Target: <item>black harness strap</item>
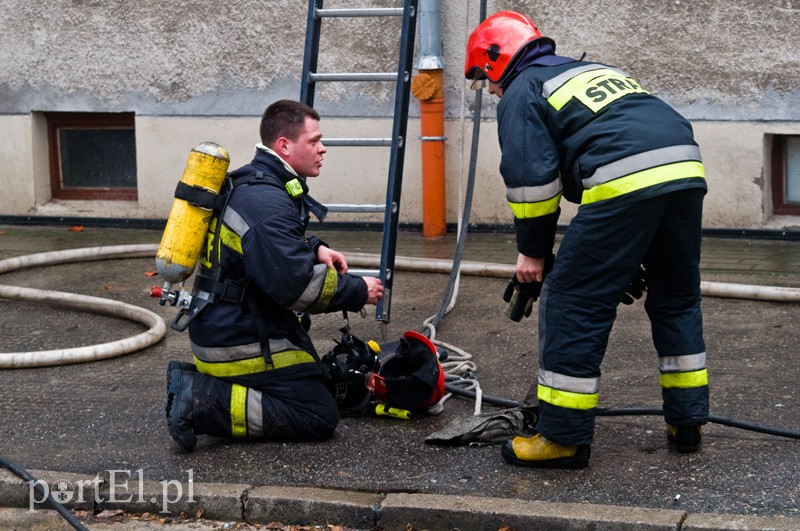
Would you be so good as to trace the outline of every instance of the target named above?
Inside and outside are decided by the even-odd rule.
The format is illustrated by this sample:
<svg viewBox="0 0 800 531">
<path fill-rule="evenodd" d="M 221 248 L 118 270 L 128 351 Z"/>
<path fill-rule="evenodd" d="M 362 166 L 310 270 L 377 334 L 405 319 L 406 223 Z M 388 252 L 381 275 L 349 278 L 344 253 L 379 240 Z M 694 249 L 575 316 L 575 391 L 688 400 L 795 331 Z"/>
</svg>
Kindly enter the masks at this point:
<svg viewBox="0 0 800 531">
<path fill-rule="evenodd" d="M 248 288 L 250 276 L 234 280 L 226 278 L 219 264 L 221 239 L 222 219 L 235 188 L 249 184 L 270 184 L 285 190 L 285 183 L 275 175 L 266 174 L 260 170 L 254 173 L 235 178 L 228 177 L 220 194 L 214 194 L 201 187 L 189 186 L 179 182 L 175 196 L 199 207 L 211 209 L 216 213 L 217 221 L 212 240 L 212 249 L 210 255 L 211 267 L 204 268 L 208 275 L 197 274 L 194 282 L 192 302 L 188 308 L 182 308 L 172 325 L 175 330 L 185 330 L 191 320 L 208 306 L 220 300 L 237 303 L 246 302 L 254 322 L 259 339 L 261 353 L 268 367 L 274 367 L 269 344 L 269 332 L 260 307 L 253 290 Z M 305 217 L 309 211 L 321 219 L 325 217 L 328 209 L 305 194 L 294 199 L 300 210 L 300 216 Z M 303 338 L 305 334 L 299 320 L 292 320 L 290 327 L 298 338 Z M 319 357 L 311 344 L 310 353 L 319 362 Z M 185 322 L 178 323 L 183 316 L 189 316 Z"/>
<path fill-rule="evenodd" d="M 191 205 L 210 210 L 220 211 L 224 207 L 225 201 L 224 195 L 215 193 L 205 188 L 195 185 L 190 186 L 179 180 L 173 197 L 185 200 Z"/>
</svg>

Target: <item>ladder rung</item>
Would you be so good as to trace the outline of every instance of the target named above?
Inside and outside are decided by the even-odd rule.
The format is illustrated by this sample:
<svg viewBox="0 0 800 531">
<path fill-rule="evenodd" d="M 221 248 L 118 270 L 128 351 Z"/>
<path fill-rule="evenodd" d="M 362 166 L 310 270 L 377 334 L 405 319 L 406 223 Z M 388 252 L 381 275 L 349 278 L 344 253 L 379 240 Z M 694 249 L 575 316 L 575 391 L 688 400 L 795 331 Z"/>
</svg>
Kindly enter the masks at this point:
<svg viewBox="0 0 800 531">
<path fill-rule="evenodd" d="M 380 270 L 376 269 L 348 269 L 347 273 L 352 275 L 364 277 L 365 276 L 380 277 Z"/>
<path fill-rule="evenodd" d="M 392 142 L 392 138 L 323 138 L 323 143 L 327 146 L 391 146 Z"/>
<path fill-rule="evenodd" d="M 315 18 L 334 17 L 352 17 L 395 16 L 403 16 L 404 8 L 352 8 L 350 9 L 317 9 L 315 12 Z"/>
<path fill-rule="evenodd" d="M 329 212 L 346 212 L 350 213 L 369 212 L 385 212 L 386 208 L 386 204 L 325 204 Z"/>
<path fill-rule="evenodd" d="M 343 81 L 397 81 L 397 73 L 322 73 L 309 73 L 309 81 L 314 82 Z"/>
</svg>

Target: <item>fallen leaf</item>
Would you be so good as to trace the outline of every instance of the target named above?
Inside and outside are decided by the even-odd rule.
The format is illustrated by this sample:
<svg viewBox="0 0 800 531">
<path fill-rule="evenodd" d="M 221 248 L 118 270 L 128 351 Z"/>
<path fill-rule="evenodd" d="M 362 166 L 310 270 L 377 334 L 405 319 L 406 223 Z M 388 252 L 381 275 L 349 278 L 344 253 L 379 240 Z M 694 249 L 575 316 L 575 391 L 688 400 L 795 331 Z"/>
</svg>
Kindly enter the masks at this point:
<svg viewBox="0 0 800 531">
<path fill-rule="evenodd" d="M 202 508 L 200 508 L 195 514 L 194 518 L 196 519 L 200 519 L 204 513 L 204 509 Z"/>
<path fill-rule="evenodd" d="M 109 283 L 110 284 L 106 284 L 104 287 L 105 290 L 109 290 L 113 289 L 114 285 Z"/>
<path fill-rule="evenodd" d="M 96 514 L 96 518 L 101 519 L 106 519 L 115 517 L 120 515 L 124 513 L 124 511 L 120 509 L 116 510 L 104 510 L 97 515 Z"/>
<path fill-rule="evenodd" d="M 145 274 L 144 275 L 148 277 L 152 277 L 158 275 L 158 271 L 147 271 L 143 273 Z"/>
<path fill-rule="evenodd" d="M 78 232 L 80 232 L 84 230 L 84 227 L 79 225 L 77 226 L 71 226 L 67 228 L 67 231 Z"/>
</svg>

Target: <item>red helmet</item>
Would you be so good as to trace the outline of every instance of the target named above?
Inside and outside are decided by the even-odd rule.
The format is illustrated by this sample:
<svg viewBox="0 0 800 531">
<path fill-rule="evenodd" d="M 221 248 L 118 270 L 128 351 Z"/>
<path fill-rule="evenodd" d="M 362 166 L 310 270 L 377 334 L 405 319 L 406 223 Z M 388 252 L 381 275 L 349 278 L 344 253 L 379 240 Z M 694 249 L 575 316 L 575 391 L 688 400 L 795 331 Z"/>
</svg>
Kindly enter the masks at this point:
<svg viewBox="0 0 800 531">
<path fill-rule="evenodd" d="M 509 65 L 513 63 L 515 56 L 531 41 L 542 38 L 552 41 L 550 38 L 544 37 L 531 20 L 522 14 L 511 11 L 500 11 L 490 16 L 477 26 L 468 39 L 464 74 L 467 79 L 482 79 L 487 78 L 494 83 L 499 82 Z"/>
<path fill-rule="evenodd" d="M 389 406 L 410 410 L 417 410 L 434 406 L 445 395 L 445 375 L 438 358 L 437 349 L 427 337 L 414 331 L 405 331 L 394 355 L 389 356 L 383 361 L 377 375 L 373 375 L 370 383 L 376 398 L 387 402 Z"/>
</svg>

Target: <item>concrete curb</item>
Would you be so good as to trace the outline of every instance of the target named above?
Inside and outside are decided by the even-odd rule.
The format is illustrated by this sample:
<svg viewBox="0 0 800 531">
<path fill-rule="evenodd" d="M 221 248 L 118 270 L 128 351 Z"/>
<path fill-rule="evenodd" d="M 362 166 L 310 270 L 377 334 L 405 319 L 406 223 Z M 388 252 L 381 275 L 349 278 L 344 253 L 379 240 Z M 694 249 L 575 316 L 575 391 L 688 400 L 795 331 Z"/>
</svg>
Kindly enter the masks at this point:
<svg viewBox="0 0 800 531">
<path fill-rule="evenodd" d="M 730 530 L 787 531 L 800 529 L 800 519 L 705 513 L 690 514 L 683 511 L 619 506 L 532 501 L 519 499 L 411 493 L 382 494 L 306 487 L 252 486 L 244 484 L 226 484 L 166 481 L 138 481 L 136 476 L 127 477 L 127 481 L 117 482 L 116 493 L 109 490 L 110 478 L 51 471 L 30 471 L 33 477 L 49 486 L 67 482 L 73 496 L 64 505 L 85 510 L 120 509 L 132 514 L 196 514 L 202 510 L 202 519 L 266 524 L 277 521 L 286 524 L 301 525 L 328 522 L 359 530 L 425 529 L 430 531 L 460 529 L 495 531 L 504 527 L 520 530 L 615 530 L 726 531 Z M 30 504 L 31 486 L 10 472 L 0 468 L 0 507 L 29 509 L 32 516 L 50 507 L 40 503 Z"/>
</svg>

